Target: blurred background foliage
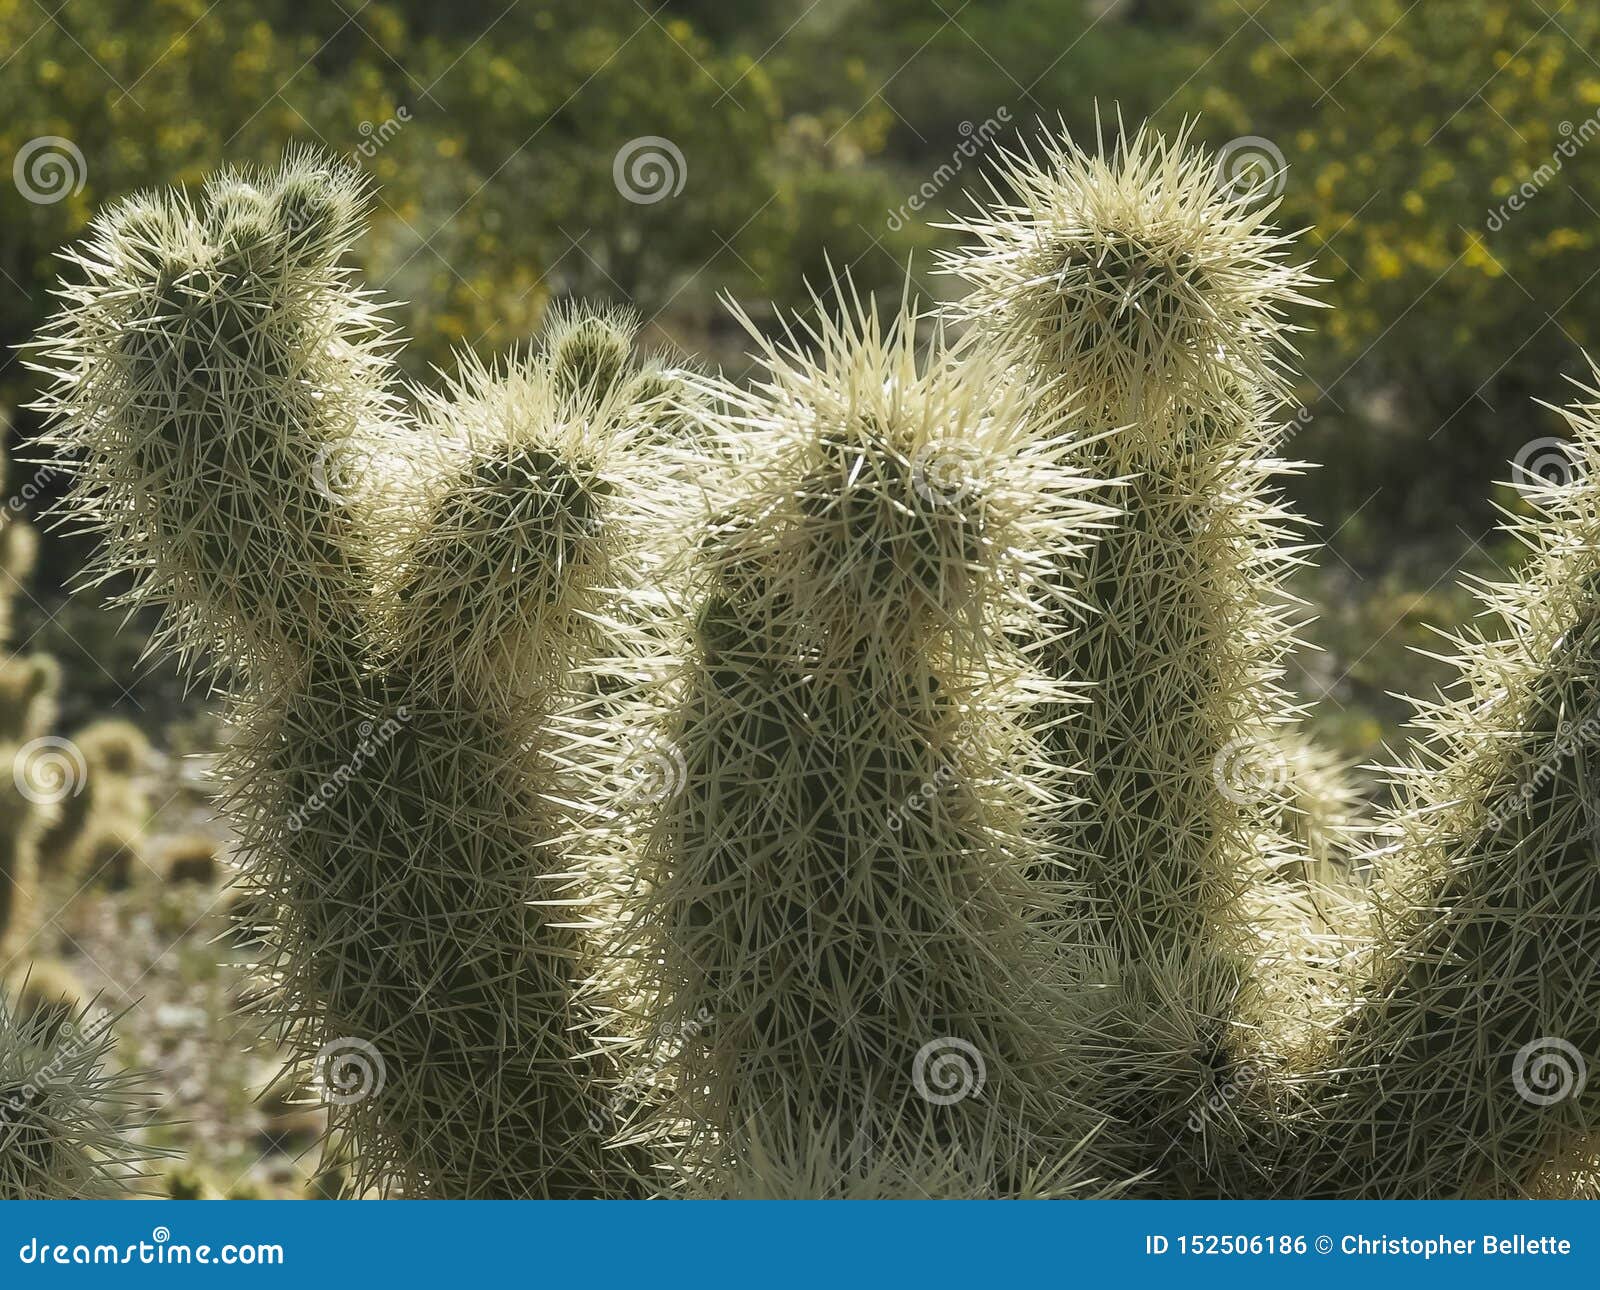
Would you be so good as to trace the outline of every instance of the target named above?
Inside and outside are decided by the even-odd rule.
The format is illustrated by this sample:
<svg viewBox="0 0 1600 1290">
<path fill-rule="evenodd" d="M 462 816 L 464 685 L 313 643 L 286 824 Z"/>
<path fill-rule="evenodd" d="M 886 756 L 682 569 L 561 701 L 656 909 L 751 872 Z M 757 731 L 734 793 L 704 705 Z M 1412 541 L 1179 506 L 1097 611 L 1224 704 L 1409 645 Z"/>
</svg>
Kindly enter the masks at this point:
<svg viewBox="0 0 1600 1290">
<path fill-rule="evenodd" d="M 82 189 L 43 205 L 0 183 L 0 405 L 12 409 L 14 442 L 29 433 L 32 378 L 13 351 L 46 316 L 57 254 L 102 203 L 149 184 L 197 181 L 218 163 L 269 160 L 296 139 L 348 154 L 378 185 L 377 219 L 362 252 L 372 284 L 397 301 L 409 374 L 450 367 L 457 346 L 499 350 L 528 335 L 551 300 L 578 294 L 631 302 L 646 316 L 651 344 L 739 372 L 744 347 L 717 298 L 728 293 L 752 309 L 799 308 L 842 267 L 865 289 L 898 292 L 906 269 L 931 297 L 950 289 L 931 272 L 939 219 L 982 191 L 984 152 L 1045 117 L 1081 134 L 1148 117 L 1170 131 L 1200 113 L 1199 138 L 1216 147 L 1243 135 L 1270 139 L 1289 163 L 1281 219 L 1305 234 L 1330 309 L 1305 317 L 1303 410 L 1291 454 L 1318 465 L 1288 485 L 1330 546 L 1301 590 L 1321 617 L 1298 678 L 1342 747 L 1370 756 L 1406 711 L 1389 691 L 1424 689 L 1443 676 L 1410 648 L 1430 643 L 1423 621 L 1452 626 L 1462 609 L 1454 576 L 1491 570 L 1510 556 L 1492 535 L 1493 503 L 1520 504 L 1501 481 L 1518 447 L 1561 426 L 1535 399 L 1564 399 L 1563 375 L 1582 376 L 1598 330 L 1600 122 L 1600 4 L 1532 0 L 593 0 L 0 0 L 0 162 L 45 134 L 69 138 L 85 158 Z M 20 619 L 27 641 L 65 656 L 86 709 L 162 701 L 172 684 L 158 672 L 134 681 L 137 635 L 62 588 L 82 552 L 57 538 Z M 650 205 L 627 200 L 612 176 L 618 149 L 644 134 L 670 139 L 686 160 L 682 192 Z M 60 482 L 47 475 L 27 501 L 36 510 Z"/>
</svg>

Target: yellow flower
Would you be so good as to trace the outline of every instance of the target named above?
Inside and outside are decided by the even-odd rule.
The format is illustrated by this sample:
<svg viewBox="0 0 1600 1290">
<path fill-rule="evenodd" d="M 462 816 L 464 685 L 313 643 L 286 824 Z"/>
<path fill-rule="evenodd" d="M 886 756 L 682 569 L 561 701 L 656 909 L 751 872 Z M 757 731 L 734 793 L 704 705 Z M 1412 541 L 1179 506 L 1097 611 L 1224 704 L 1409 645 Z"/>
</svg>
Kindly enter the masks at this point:
<svg viewBox="0 0 1600 1290">
<path fill-rule="evenodd" d="M 1404 259 L 1390 247 L 1383 244 L 1374 244 L 1369 253 L 1369 261 L 1374 272 L 1382 279 L 1398 279 L 1404 272 L 1405 264 Z"/>
</svg>

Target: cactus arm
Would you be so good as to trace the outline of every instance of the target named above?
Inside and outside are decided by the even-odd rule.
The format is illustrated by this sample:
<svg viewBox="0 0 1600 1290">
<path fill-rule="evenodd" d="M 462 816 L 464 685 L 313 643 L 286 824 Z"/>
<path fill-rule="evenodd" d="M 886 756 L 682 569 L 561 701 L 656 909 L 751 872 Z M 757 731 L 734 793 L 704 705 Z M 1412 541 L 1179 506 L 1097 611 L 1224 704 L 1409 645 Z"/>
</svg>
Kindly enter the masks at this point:
<svg viewBox="0 0 1600 1290">
<path fill-rule="evenodd" d="M 308 154 L 294 154 L 279 172 L 258 176 L 223 174 L 209 184 L 198 209 L 183 197 L 160 194 L 132 199 L 100 216 L 73 260 L 80 279 L 62 289 L 65 307 L 35 347 L 54 381 L 41 406 L 54 416 L 46 443 L 84 462 L 75 492 L 78 515 L 108 530 L 107 556 L 143 574 L 134 598 L 168 608 L 163 638 L 185 657 L 280 679 L 312 658 L 348 674 L 351 643 L 363 640 L 361 541 L 343 467 L 362 451 L 399 433 L 401 423 L 386 386 L 391 368 L 382 318 L 339 263 L 361 224 L 362 192 L 347 170 Z"/>
<path fill-rule="evenodd" d="M 413 425 L 396 411 L 386 336 L 376 310 L 337 261 L 361 223 L 360 191 L 336 164 L 296 154 L 278 172 L 213 181 L 197 209 L 179 197 L 141 198 L 102 218 L 78 261 L 84 277 L 39 348 L 54 375 L 52 443 L 85 459 L 74 511 L 107 530 L 104 566 L 138 573 L 131 600 L 168 608 L 164 639 L 193 664 L 229 678 L 239 733 L 225 771 L 249 873 L 267 924 L 267 969 L 280 983 L 272 1020 L 298 1066 L 333 1102 L 331 1146 L 355 1140 L 354 1186 L 447 1196 L 599 1195 L 622 1189 L 584 1109 L 605 1087 L 572 998 L 577 936 L 552 906 L 578 881 L 556 840 L 570 834 L 562 749 L 549 741 L 594 617 L 627 518 L 602 516 L 614 464 L 585 458 L 620 436 L 644 390 L 625 326 L 586 317 L 556 332 L 554 348 L 494 371 L 474 366 Z M 598 341 L 616 362 L 593 362 Z"/>
<path fill-rule="evenodd" d="M 1510 522 L 1532 553 L 1518 579 L 1482 590 L 1485 608 L 1505 626 L 1503 634 L 1462 639 L 1460 694 L 1419 707 L 1425 750 L 1400 776 L 1401 803 L 1387 822 L 1393 841 L 1384 861 L 1392 874 L 1357 1002 L 1327 1036 L 1326 1071 L 1305 1092 L 1307 1112 L 1292 1132 L 1283 1186 L 1291 1195 L 1437 1197 L 1526 1194 L 1544 1164 L 1575 1155 L 1600 1126 L 1600 1089 L 1588 1078 L 1600 1047 L 1593 974 L 1600 963 L 1600 867 L 1596 863 L 1596 739 L 1600 734 L 1600 578 L 1594 554 L 1600 534 L 1600 428 L 1591 398 L 1567 410 L 1581 477 L 1540 500 L 1537 514 Z"/>
<path fill-rule="evenodd" d="M 1099 1084 L 1112 1117 L 1130 1127 L 1130 1173 L 1156 1167 L 1170 1188 L 1199 1186 L 1219 1154 L 1246 1151 L 1230 1090 L 1261 1063 L 1259 1018 L 1249 1016 L 1253 950 L 1240 903 L 1260 848 L 1288 850 L 1271 810 L 1277 740 L 1295 713 L 1277 678 L 1293 633 L 1280 583 L 1296 561 L 1292 522 L 1269 490 L 1276 463 L 1270 411 L 1286 390 L 1284 307 L 1302 302 L 1307 276 L 1287 262 L 1269 213 L 1220 190 L 1211 159 L 1182 136 L 1169 143 L 1142 131 L 1094 154 L 1050 138 L 1002 163 L 1002 196 L 957 226 L 970 241 L 944 264 L 969 290 L 954 312 L 971 323 L 969 346 L 1011 356 L 1019 381 L 1072 394 L 1084 423 L 1075 464 L 1102 477 L 1125 480 L 1121 518 L 1083 560 L 1059 572 L 1062 595 L 1090 612 L 1057 631 L 1040 655 L 1051 676 L 1088 686 L 1085 710 L 1055 724 L 1052 750 L 1064 768 L 1082 767 L 1078 806 L 1060 820 L 1080 863 L 1103 950 L 1082 972 L 1112 984 L 1102 1040 L 1085 1054 L 1085 1085 Z M 1100 1058 L 1126 1044 L 1127 1061 Z"/>
<path fill-rule="evenodd" d="M 691 1039 L 666 1045 L 667 1118 L 684 1139 L 689 1194 L 741 1194 L 753 1173 L 770 1179 L 829 1176 L 828 1195 L 855 1191 L 889 1175 L 908 1186 L 952 1150 L 964 1159 L 968 1187 L 1011 1193 L 1030 1170 L 1024 1140 L 1060 1142 L 1063 1094 L 1052 1076 L 1050 962 L 1029 912 L 1042 902 L 1024 874 L 1030 802 L 1004 768 L 1029 761 L 1014 715 L 1019 691 L 997 622 L 1019 607 L 1007 598 L 1006 577 L 1077 545 L 1104 510 L 1083 499 L 1086 482 L 1016 436 L 1019 391 L 1005 396 L 976 365 L 917 368 L 913 319 L 904 315 L 885 334 L 871 319 L 820 325 L 816 359 L 801 347 L 769 350 L 770 379 L 752 396 L 732 394 L 721 428 L 743 477 L 696 553 L 704 593 L 662 733 L 681 762 L 681 786 L 661 808 L 642 849 L 643 903 L 631 923 L 654 937 L 651 1033 Z"/>
</svg>

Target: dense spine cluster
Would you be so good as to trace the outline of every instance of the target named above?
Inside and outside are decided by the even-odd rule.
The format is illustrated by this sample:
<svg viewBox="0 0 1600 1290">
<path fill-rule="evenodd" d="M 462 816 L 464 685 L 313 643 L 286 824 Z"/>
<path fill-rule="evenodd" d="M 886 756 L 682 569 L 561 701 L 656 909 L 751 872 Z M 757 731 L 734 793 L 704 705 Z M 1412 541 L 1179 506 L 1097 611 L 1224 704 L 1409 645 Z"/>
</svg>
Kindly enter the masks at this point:
<svg viewBox="0 0 1600 1290">
<path fill-rule="evenodd" d="M 137 1188 L 149 1162 L 160 1154 L 139 1144 L 137 1135 L 152 1106 L 139 1073 L 111 1069 L 114 1018 L 102 1009 L 88 1008 L 61 1015 L 20 1016 L 0 997 L 0 1200 L 111 1199 Z"/>
<path fill-rule="evenodd" d="M 1600 735 L 1600 394 L 1586 389 L 1584 400 L 1567 410 L 1576 478 L 1536 498 L 1532 515 L 1511 520 L 1510 531 L 1531 552 L 1515 580 L 1481 588 L 1486 627 L 1458 641 L 1461 678 L 1453 693 L 1420 706 L 1421 752 L 1396 776 L 1401 804 L 1386 827 L 1385 875 L 1354 1004 L 1325 1037 L 1324 1073 L 1303 1089 L 1304 1114 L 1291 1133 L 1283 1186 L 1290 1194 L 1335 1197 L 1438 1197 L 1529 1194 L 1549 1161 L 1587 1159 L 1575 1177 L 1592 1176 L 1592 1138 L 1600 1123 L 1600 1090 L 1591 1077 L 1600 1031 L 1594 1000 L 1600 959 L 1600 867 L 1595 862 L 1600 803 L 1594 780 Z"/>
</svg>

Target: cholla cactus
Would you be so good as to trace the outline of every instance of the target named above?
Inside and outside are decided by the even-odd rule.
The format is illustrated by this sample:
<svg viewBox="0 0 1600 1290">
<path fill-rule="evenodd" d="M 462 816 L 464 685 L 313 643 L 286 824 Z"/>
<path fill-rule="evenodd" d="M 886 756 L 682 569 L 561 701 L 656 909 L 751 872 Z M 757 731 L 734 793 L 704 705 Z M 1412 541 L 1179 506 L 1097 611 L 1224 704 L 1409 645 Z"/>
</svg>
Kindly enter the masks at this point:
<svg viewBox="0 0 1600 1290">
<path fill-rule="evenodd" d="M 147 1162 L 157 1154 L 137 1144 L 137 1131 L 151 1108 L 138 1073 L 108 1071 L 114 1019 L 102 1009 L 80 1005 L 64 970 L 45 960 L 34 971 L 34 909 L 41 837 L 84 784 L 76 746 L 44 735 L 54 720 L 61 668 L 48 656 L 7 657 L 0 665 L 0 1199 L 78 1199 L 116 1197 L 137 1186 Z M 11 601 L 31 571 L 37 542 L 31 527 L 13 515 L 0 516 L 0 641 L 9 635 Z"/>
<path fill-rule="evenodd" d="M 558 847 L 569 793 L 555 724 L 626 530 L 612 473 L 636 426 L 663 400 L 661 374 L 638 375 L 622 320 L 588 314 L 561 321 L 546 347 L 493 370 L 473 365 L 413 423 L 397 409 L 381 316 L 338 262 L 362 222 L 360 186 L 339 166 L 302 153 L 271 174 L 220 176 L 197 206 L 181 196 L 140 197 L 101 217 L 77 260 L 83 276 L 41 348 L 58 381 L 49 399 L 56 443 L 85 461 L 75 503 L 109 534 L 104 567 L 138 571 L 130 602 L 169 607 L 164 638 L 196 667 L 241 675 L 232 798 L 279 988 L 281 1035 L 333 1104 L 334 1137 L 352 1137 L 361 1152 L 353 1184 L 445 1196 L 610 1195 L 624 1185 L 592 1124 L 608 1078 L 572 999 L 582 945 L 569 912 L 574 879 Z"/>
<path fill-rule="evenodd" d="M 909 310 L 885 329 L 864 311 L 762 344 L 767 376 L 747 392 L 696 379 L 716 399 L 709 456 L 673 374 L 635 365 L 627 322 L 593 311 L 562 316 L 542 346 L 399 410 L 381 318 L 337 262 L 360 220 L 358 186 L 308 155 L 269 175 L 222 177 L 201 200 L 138 198 L 98 221 L 45 353 L 58 446 L 86 463 L 76 504 L 110 532 L 105 568 L 137 571 L 133 602 L 170 605 L 166 639 L 197 668 L 239 677 L 233 793 L 288 1044 L 333 1100 L 339 1185 L 451 1196 L 1049 1195 L 1428 1196 L 1571 1193 L 1593 1188 L 1600 1098 L 1585 1065 L 1599 1049 L 1594 784 L 1600 709 L 1600 392 L 1570 411 L 1582 472 L 1515 531 L 1534 550 L 1529 570 L 1485 599 L 1509 633 L 1463 641 L 1464 695 L 1426 708 L 1427 751 L 1405 771 L 1374 898 L 1342 880 L 1343 793 L 1302 738 L 1277 673 L 1293 629 L 1281 578 L 1297 558 L 1292 521 L 1273 498 L 1290 307 L 1307 284 L 1262 207 L 1224 191 L 1205 154 L 1143 134 L 1093 156 L 1051 142 L 1007 165 L 1014 198 L 964 225 L 978 244 L 949 263 L 970 285 L 971 340 L 920 362 Z M 672 491 L 693 501 L 680 555 L 644 590 L 629 548 L 673 512 Z M 57 1160 L 33 1099 L 0 1132 L 4 1169 Z M 0 1026 L 0 1064 L 50 1038 L 11 1040 Z"/>
<path fill-rule="evenodd" d="M 716 426 L 737 475 L 734 488 L 707 503 L 691 576 L 692 621 L 678 628 L 684 654 L 658 719 L 636 723 L 653 756 L 673 763 L 653 784 L 661 802 L 630 865 L 636 899 L 618 952 L 635 956 L 646 979 L 638 1063 L 666 1089 L 655 1126 L 681 1146 L 689 1194 L 828 1194 L 1014 1191 L 1054 1169 L 1051 1185 L 1071 1190 L 1082 1124 L 1060 1079 L 1062 1000 L 1049 989 L 1056 971 L 1036 919 L 1060 905 L 1064 870 L 1030 884 L 1024 868 L 1045 842 L 1037 826 L 1059 794 L 1021 723 L 1041 685 L 1005 642 L 1045 573 L 1077 551 L 1104 509 L 1083 496 L 1088 482 L 1063 464 L 1067 433 L 1028 435 L 1025 389 L 1000 382 L 1001 370 L 936 358 L 919 371 L 913 314 L 903 313 L 886 330 L 868 315 L 761 342 L 767 375 L 752 394 L 728 390 Z"/>
<path fill-rule="evenodd" d="M 123 719 L 98 720 L 73 733 L 69 742 L 77 751 L 79 776 L 56 806 L 56 814 L 39 843 L 39 866 L 42 874 L 93 881 L 102 875 L 90 862 L 94 856 L 104 852 L 103 842 L 110 837 L 129 841 L 140 851 L 146 818 L 150 809 L 149 795 L 140 777 L 153 753 L 148 739 L 136 725 Z"/>
<path fill-rule="evenodd" d="M 337 469 L 395 432 L 385 334 L 379 314 L 337 262 L 358 231 L 363 204 L 358 181 L 346 170 L 298 153 L 275 175 L 224 174 L 212 181 L 198 210 L 185 196 L 151 195 L 126 201 L 99 218 L 75 259 L 83 279 L 62 290 L 68 308 L 41 347 L 59 381 L 48 403 L 63 416 L 61 433 L 88 448 L 78 492 L 86 516 L 105 526 L 118 562 L 142 574 L 132 600 L 168 608 L 163 631 L 181 655 L 249 673 L 261 686 L 302 679 L 307 671 L 339 678 L 356 664 L 345 652 L 361 635 L 363 571 L 358 518 Z"/>
<path fill-rule="evenodd" d="M 63 800 L 69 800 L 79 781 L 73 746 L 43 734 L 54 717 L 60 670 L 55 661 L 43 655 L 8 660 L 0 666 L 0 974 L 14 971 L 23 963 L 33 927 L 40 840 Z"/>
<path fill-rule="evenodd" d="M 40 1021 L 48 1034 L 54 1034 L 54 1027 L 65 1021 L 76 1022 L 89 1003 L 78 977 L 64 961 L 50 957 L 34 957 L 27 960 L 26 966 L 14 971 L 5 982 L 9 995 L 13 1025 L 19 1025 L 32 1020 Z"/>
<path fill-rule="evenodd" d="M 1092 153 L 1052 134 L 1004 159 L 992 205 L 951 226 L 972 237 L 974 244 L 947 257 L 945 267 L 970 286 L 958 312 L 985 325 L 1026 363 L 1062 380 L 1061 391 L 1081 400 L 1088 417 L 1118 427 L 1152 419 L 1135 438 L 1186 433 L 1196 414 L 1235 407 L 1254 390 L 1274 398 L 1287 394 L 1285 307 L 1313 303 L 1301 294 L 1311 280 L 1284 259 L 1288 241 L 1270 222 L 1277 205 L 1221 183 L 1216 161 L 1190 143 L 1187 128 L 1170 142 L 1144 128 Z M 1189 403 L 1188 417 L 1173 419 L 1174 399 Z"/>
<path fill-rule="evenodd" d="M 0 515 L 0 642 L 11 638 L 13 604 L 16 594 L 24 588 L 37 562 L 38 535 L 28 522 L 8 510 Z M 3 488 L 6 475 L 4 458 L 0 456 L 0 488 Z M 0 431 L 4 431 L 5 423 L 0 419 Z"/>
<path fill-rule="evenodd" d="M 1524 1194 L 1551 1160 L 1573 1161 L 1600 1127 L 1600 1090 L 1587 1067 L 1600 1048 L 1594 972 L 1600 961 L 1600 875 L 1594 863 L 1597 809 L 1594 778 L 1600 729 L 1600 395 L 1586 389 L 1587 399 L 1567 410 L 1577 478 L 1537 499 L 1534 516 L 1512 521 L 1511 532 L 1532 551 L 1528 566 L 1511 582 L 1483 589 L 1483 606 L 1504 630 L 1460 639 L 1462 681 L 1456 695 L 1420 707 L 1424 751 L 1399 775 L 1401 798 L 1375 920 L 1379 929 L 1358 988 L 1359 1002 L 1328 1034 L 1323 1058 L 1328 1072 L 1304 1090 L 1307 1118 L 1292 1137 L 1283 1188 L 1297 1195 L 1401 1197 Z"/>
<path fill-rule="evenodd" d="M 36 738 L 55 722 L 61 679 L 60 665 L 47 655 L 35 654 L 24 656 L 13 656 L 0 663 L 0 740 L 22 744 Z"/>
<path fill-rule="evenodd" d="M 1126 1046 L 1126 1093 L 1118 1095 L 1116 1058 L 1101 1064 L 1112 1113 L 1151 1125 L 1142 1156 L 1163 1194 L 1386 1196 L 1519 1194 L 1538 1185 L 1552 1159 L 1580 1158 L 1596 1116 L 1583 1065 L 1600 1040 L 1588 1000 L 1595 961 L 1587 715 L 1600 701 L 1591 646 L 1599 494 L 1587 473 L 1519 534 L 1536 552 L 1532 571 L 1487 598 L 1511 630 L 1507 640 L 1464 642 L 1465 695 L 1426 711 L 1432 752 L 1412 770 L 1375 910 L 1340 909 L 1341 931 L 1371 929 L 1353 972 L 1339 943 L 1302 956 L 1300 975 L 1267 983 L 1253 1006 L 1298 999 L 1303 1024 L 1272 1033 L 1289 1052 L 1253 1054 L 1239 1036 L 1249 1000 L 1229 994 L 1245 978 L 1241 932 L 1294 922 L 1265 888 L 1246 885 L 1292 861 L 1272 810 L 1295 766 L 1283 752 L 1291 711 L 1276 688 L 1276 663 L 1289 638 L 1273 587 L 1293 554 L 1282 549 L 1285 519 L 1262 493 L 1276 436 L 1264 420 L 1283 390 L 1281 306 L 1298 300 L 1303 277 L 1285 264 L 1265 209 L 1219 189 L 1209 158 L 1140 136 L 1097 158 L 1047 145 L 1042 163 L 1023 156 L 1009 168 L 1018 203 L 966 224 L 980 245 L 950 262 L 975 288 L 963 308 L 980 322 L 978 341 L 1014 355 L 1027 374 L 1081 388 L 1087 414 L 1110 432 L 1089 447 L 1095 470 L 1128 477 L 1125 523 L 1090 553 L 1088 579 L 1070 584 L 1095 613 L 1063 646 L 1059 667 L 1095 685 L 1097 719 L 1063 725 L 1065 755 L 1089 771 L 1091 885 L 1114 912 L 1102 922 L 1115 959 L 1133 966 L 1132 1005 L 1112 994 L 1100 1032 Z M 1599 464 L 1592 406 L 1571 413 L 1586 470 Z M 1174 1118 L 1212 1088 L 1184 1133 Z M 1152 1064 L 1152 1035 L 1172 1042 Z"/>
<path fill-rule="evenodd" d="M 31 925 L 36 892 L 38 838 L 44 826 L 37 803 L 28 796 L 12 774 L 4 774 L 0 779 L 0 973 L 11 971 L 21 960 Z M 17 746 L 0 745 L 0 768 L 9 769 L 25 761 L 26 757 Z"/>
<path fill-rule="evenodd" d="M 1068 396 L 1080 402 L 1086 430 L 1073 459 L 1085 471 L 1126 482 L 1117 499 L 1125 514 L 1085 560 L 1060 571 L 1062 591 L 1090 612 L 1046 644 L 1044 660 L 1052 675 L 1088 686 L 1088 708 L 1056 726 L 1055 749 L 1064 768 L 1082 768 L 1081 805 L 1066 819 L 1118 988 L 1103 1024 L 1132 1048 L 1121 1093 L 1108 1092 L 1117 1117 L 1143 1127 L 1142 1167 L 1204 1173 L 1217 1153 L 1240 1149 L 1235 1118 L 1204 1110 L 1237 1102 L 1229 1090 L 1268 1058 L 1259 1049 L 1261 999 L 1247 999 L 1254 949 L 1239 900 L 1254 871 L 1287 863 L 1290 844 L 1273 809 L 1284 766 L 1279 747 L 1296 715 L 1277 678 L 1293 632 L 1282 581 L 1297 560 L 1292 520 L 1270 492 L 1279 433 L 1269 420 L 1285 389 L 1283 308 L 1299 301 L 1308 278 L 1285 261 L 1286 246 L 1264 210 L 1223 189 L 1207 154 L 1143 131 L 1095 154 L 1050 138 L 1004 163 L 1005 198 L 959 225 L 973 244 L 948 256 L 945 267 L 971 287 L 956 312 L 972 320 L 975 348 L 1011 357 L 1049 422 Z"/>
<path fill-rule="evenodd" d="M 0 997 L 0 1199 L 106 1199 L 124 1195 L 147 1175 L 146 1164 L 161 1153 L 140 1146 L 136 1134 L 149 1113 L 149 1099 L 142 1092 L 140 1074 L 108 1070 L 114 1018 L 102 1009 L 88 1008 L 65 1017 L 46 1013 L 25 1019 L 17 1017 Z"/>
</svg>

